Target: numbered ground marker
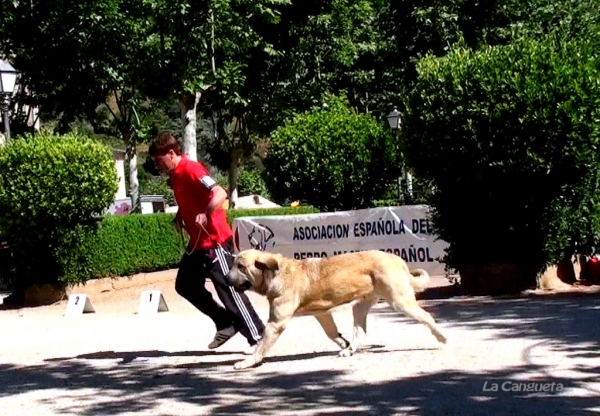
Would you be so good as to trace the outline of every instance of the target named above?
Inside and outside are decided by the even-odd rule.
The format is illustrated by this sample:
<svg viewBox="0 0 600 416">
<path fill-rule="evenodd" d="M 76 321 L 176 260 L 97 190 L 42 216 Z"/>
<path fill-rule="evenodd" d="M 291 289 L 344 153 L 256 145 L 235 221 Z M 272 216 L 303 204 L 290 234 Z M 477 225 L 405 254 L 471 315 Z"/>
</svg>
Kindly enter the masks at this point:
<svg viewBox="0 0 600 416">
<path fill-rule="evenodd" d="M 86 313 L 95 313 L 95 309 L 92 303 L 86 294 L 70 294 L 69 297 L 66 310 L 65 316 L 73 316 L 80 315 Z"/>
<path fill-rule="evenodd" d="M 167 312 L 168 308 L 165 300 L 160 290 L 149 290 L 141 293 L 140 297 L 140 301 L 138 310 L 138 314 L 144 314 L 162 312 Z"/>
</svg>

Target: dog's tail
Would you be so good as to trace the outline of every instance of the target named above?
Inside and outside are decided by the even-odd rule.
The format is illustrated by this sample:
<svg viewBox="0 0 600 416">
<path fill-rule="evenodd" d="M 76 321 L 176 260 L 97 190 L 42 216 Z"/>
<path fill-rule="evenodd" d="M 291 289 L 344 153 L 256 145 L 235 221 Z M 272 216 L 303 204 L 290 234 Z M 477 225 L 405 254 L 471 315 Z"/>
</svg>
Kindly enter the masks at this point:
<svg viewBox="0 0 600 416">
<path fill-rule="evenodd" d="M 423 269 L 418 268 L 416 269 L 410 270 L 410 283 L 413 288 L 416 292 L 421 292 L 426 289 L 430 279 L 429 273 Z"/>
</svg>

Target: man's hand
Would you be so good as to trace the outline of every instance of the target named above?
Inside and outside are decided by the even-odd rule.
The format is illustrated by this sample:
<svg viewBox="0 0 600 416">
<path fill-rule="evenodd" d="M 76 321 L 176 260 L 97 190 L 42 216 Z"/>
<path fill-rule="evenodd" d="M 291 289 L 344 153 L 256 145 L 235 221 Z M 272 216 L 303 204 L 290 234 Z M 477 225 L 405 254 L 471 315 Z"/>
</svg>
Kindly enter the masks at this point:
<svg viewBox="0 0 600 416">
<path fill-rule="evenodd" d="M 197 215 L 195 221 L 196 225 L 201 228 L 207 225 L 207 215 L 203 213 L 201 213 Z"/>
</svg>

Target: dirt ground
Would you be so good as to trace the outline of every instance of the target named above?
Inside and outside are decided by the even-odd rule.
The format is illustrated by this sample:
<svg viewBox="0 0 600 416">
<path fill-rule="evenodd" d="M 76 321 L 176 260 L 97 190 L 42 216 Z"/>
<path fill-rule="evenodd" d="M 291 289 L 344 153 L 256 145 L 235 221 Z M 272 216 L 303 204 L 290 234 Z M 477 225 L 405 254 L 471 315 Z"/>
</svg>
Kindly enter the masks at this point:
<svg viewBox="0 0 600 416">
<path fill-rule="evenodd" d="M 578 288 L 567 294 L 531 293 L 525 296 L 498 299 L 456 296 L 444 278 L 433 278 L 429 290 L 420 296 L 420 304 L 429 311 L 449 338 L 449 345 L 441 346 L 423 325 L 412 322 L 380 302 L 369 316 L 367 338 L 363 347 L 351 358 L 338 358 L 336 346 L 327 339 L 313 317 L 293 318 L 263 366 L 244 372 L 233 371 L 233 364 L 244 357 L 240 352 L 248 346 L 239 334 L 215 352 L 205 348 L 214 335 L 213 323 L 177 295 L 174 289 L 175 270 L 113 280 L 105 278 L 71 290 L 71 294 L 88 294 L 96 312 L 73 317 L 65 316 L 66 300 L 49 306 L 0 311 L 0 407 L 2 415 L 270 415 L 533 415 L 592 415 L 600 412 L 600 297 L 590 288 Z M 142 290 L 160 289 L 170 311 L 147 315 L 137 315 Z M 342 310 L 333 315 L 343 335 L 350 338 L 352 322 L 350 310 Z M 266 321 L 268 314 L 267 299 L 248 293 L 260 316 Z"/>
</svg>

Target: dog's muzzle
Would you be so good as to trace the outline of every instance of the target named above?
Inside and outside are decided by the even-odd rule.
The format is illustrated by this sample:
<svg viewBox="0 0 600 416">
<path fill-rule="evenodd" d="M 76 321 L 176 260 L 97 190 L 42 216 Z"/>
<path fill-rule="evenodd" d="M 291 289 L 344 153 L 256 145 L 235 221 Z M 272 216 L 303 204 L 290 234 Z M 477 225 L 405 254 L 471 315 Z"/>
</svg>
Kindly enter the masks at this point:
<svg viewBox="0 0 600 416">
<path fill-rule="evenodd" d="M 228 283 L 233 286 L 236 290 L 240 291 L 244 291 L 249 289 L 252 287 L 252 283 L 249 281 L 244 279 L 244 281 L 240 283 L 238 279 L 234 278 L 230 271 L 225 277 Z"/>
<path fill-rule="evenodd" d="M 236 287 L 236 289 L 240 291 L 244 291 L 248 290 L 252 287 L 252 283 L 250 281 L 246 281 L 240 286 Z"/>
</svg>

